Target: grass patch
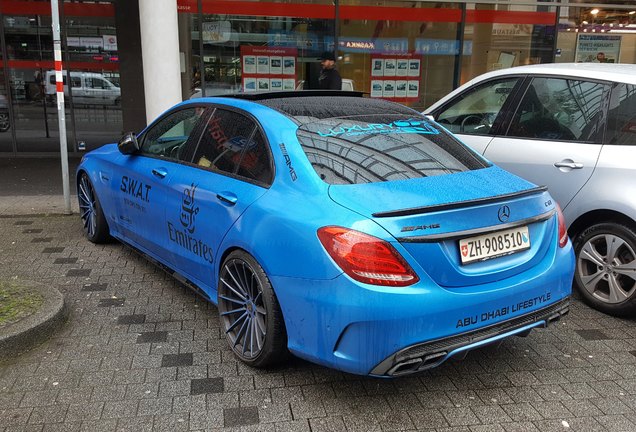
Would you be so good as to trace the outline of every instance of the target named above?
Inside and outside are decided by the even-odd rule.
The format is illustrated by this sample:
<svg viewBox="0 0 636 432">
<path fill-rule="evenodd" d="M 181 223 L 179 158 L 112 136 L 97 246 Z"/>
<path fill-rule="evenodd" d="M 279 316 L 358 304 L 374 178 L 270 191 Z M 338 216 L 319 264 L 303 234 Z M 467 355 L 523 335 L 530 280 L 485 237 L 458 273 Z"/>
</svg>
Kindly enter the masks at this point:
<svg viewBox="0 0 636 432">
<path fill-rule="evenodd" d="M 0 280 L 0 328 L 16 322 L 36 312 L 41 306 L 44 300 L 42 296 L 31 288 L 27 286 L 23 285 L 16 281 L 4 281 Z"/>
</svg>

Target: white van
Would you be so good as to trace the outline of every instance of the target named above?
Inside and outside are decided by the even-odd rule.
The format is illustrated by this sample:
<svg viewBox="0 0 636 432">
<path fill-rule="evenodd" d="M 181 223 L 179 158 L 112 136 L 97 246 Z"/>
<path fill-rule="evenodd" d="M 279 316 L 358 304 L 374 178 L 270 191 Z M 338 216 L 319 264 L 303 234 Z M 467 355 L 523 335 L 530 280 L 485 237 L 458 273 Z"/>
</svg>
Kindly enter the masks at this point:
<svg viewBox="0 0 636 432">
<path fill-rule="evenodd" d="M 121 97 L 121 89 L 102 74 L 91 72 L 78 72 L 70 71 L 73 101 L 75 104 L 98 105 L 119 105 Z M 47 71 L 45 78 L 45 92 L 48 101 L 54 103 L 56 95 L 56 90 L 55 71 Z M 67 72 L 63 70 L 64 88 L 65 97 L 68 97 Z"/>
</svg>

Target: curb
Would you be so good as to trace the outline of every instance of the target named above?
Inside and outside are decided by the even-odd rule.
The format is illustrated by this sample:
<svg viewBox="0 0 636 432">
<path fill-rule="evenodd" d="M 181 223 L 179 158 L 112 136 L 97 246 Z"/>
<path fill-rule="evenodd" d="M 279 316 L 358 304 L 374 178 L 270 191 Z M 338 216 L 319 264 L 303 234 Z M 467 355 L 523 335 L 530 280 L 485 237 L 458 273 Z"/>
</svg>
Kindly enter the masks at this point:
<svg viewBox="0 0 636 432">
<path fill-rule="evenodd" d="M 35 313 L 7 327 L 0 332 L 0 361 L 6 361 L 23 353 L 47 340 L 66 320 L 69 311 L 65 305 L 64 298 L 58 289 L 52 286 L 44 286 L 40 284 L 28 281 L 21 281 L 21 282 L 38 291 L 44 299 L 43 306 Z"/>
</svg>

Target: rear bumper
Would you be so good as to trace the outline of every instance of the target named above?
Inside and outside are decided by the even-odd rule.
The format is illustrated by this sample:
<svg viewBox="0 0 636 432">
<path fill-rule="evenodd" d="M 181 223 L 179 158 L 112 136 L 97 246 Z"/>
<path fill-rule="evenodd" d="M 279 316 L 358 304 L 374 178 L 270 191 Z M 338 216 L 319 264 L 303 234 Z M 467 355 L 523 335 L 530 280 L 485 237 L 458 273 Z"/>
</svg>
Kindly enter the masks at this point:
<svg viewBox="0 0 636 432">
<path fill-rule="evenodd" d="M 448 359 L 457 355 L 464 354 L 473 349 L 496 343 L 510 336 L 525 336 L 533 329 L 539 327 L 545 327 L 559 320 L 569 312 L 570 301 L 569 297 L 552 305 L 528 314 L 484 328 L 451 337 L 413 345 L 397 352 L 390 356 L 373 368 L 369 375 L 383 377 L 396 377 L 420 372 L 438 366 Z"/>
<path fill-rule="evenodd" d="M 522 334 L 536 327 L 544 327 L 552 320 L 565 314 L 570 294 L 574 269 L 574 258 L 570 243 L 565 248 L 558 248 L 551 257 L 529 271 L 496 282 L 460 288 L 447 289 L 436 285 L 425 274 L 417 284 L 403 288 L 383 287 L 361 284 L 344 275 L 328 280 L 302 279 L 270 275 L 284 317 L 288 338 L 288 347 L 292 353 L 309 361 L 359 375 L 395 376 L 416 371 L 437 365 L 461 352 L 517 334 Z M 401 365 L 412 360 L 412 368 Z M 436 354 L 436 360 L 425 357 Z M 434 343 L 440 344 L 432 349 Z"/>
</svg>

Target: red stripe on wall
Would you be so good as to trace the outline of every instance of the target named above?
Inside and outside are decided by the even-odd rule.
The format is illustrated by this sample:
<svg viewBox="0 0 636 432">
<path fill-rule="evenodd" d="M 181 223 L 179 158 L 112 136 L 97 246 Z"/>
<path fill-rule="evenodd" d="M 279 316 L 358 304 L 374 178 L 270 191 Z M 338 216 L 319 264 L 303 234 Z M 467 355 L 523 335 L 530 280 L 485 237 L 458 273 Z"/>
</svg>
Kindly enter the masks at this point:
<svg viewBox="0 0 636 432">
<path fill-rule="evenodd" d="M 223 14 L 249 16 L 265 16 L 298 17 L 330 19 L 335 18 L 335 7 L 331 5 L 320 5 L 293 3 L 281 3 L 223 0 L 203 0 L 202 11 L 206 14 Z M 461 22 L 461 10 L 451 8 L 414 8 L 371 6 L 340 6 L 340 19 L 363 20 L 382 20 L 428 22 Z M 556 21 L 556 14 L 552 12 L 531 12 L 484 10 L 468 10 L 466 22 L 471 23 L 498 23 L 554 25 Z M 178 11 L 184 13 L 197 13 L 197 0 L 178 0 Z"/>
<path fill-rule="evenodd" d="M 52 60 L 35 61 L 31 60 L 9 60 L 8 63 L 9 68 L 20 69 L 41 69 L 54 70 L 55 66 L 55 62 Z M 72 70 L 85 70 L 100 71 L 104 70 L 109 71 L 119 71 L 119 64 L 117 63 L 82 62 L 71 62 L 66 64 Z"/>
<path fill-rule="evenodd" d="M 260 16 L 302 17 L 320 19 L 320 18 L 331 19 L 335 18 L 335 7 L 331 5 L 298 4 L 280 3 L 254 2 L 224 1 L 214 1 L 202 4 L 202 11 L 206 14 L 226 14 L 237 15 Z"/>
<path fill-rule="evenodd" d="M 0 5 L 0 12 L 7 15 L 40 15 L 51 16 L 51 7 L 50 2 L 42 2 L 1 0 Z M 64 14 L 67 16 L 82 16 L 105 17 L 114 17 L 115 11 L 113 4 L 95 4 L 73 3 L 64 3 Z"/>
<path fill-rule="evenodd" d="M 439 8 L 411 8 L 389 7 L 373 7 L 351 6 L 340 6 L 340 15 L 341 19 L 361 20 L 384 20 L 405 21 L 428 22 L 461 22 L 461 12 L 459 9 Z"/>
<path fill-rule="evenodd" d="M 550 12 L 531 12 L 509 11 L 479 10 L 467 10 L 466 19 L 467 23 L 496 23 L 519 24 L 555 25 L 556 21 L 556 13 Z"/>
</svg>

